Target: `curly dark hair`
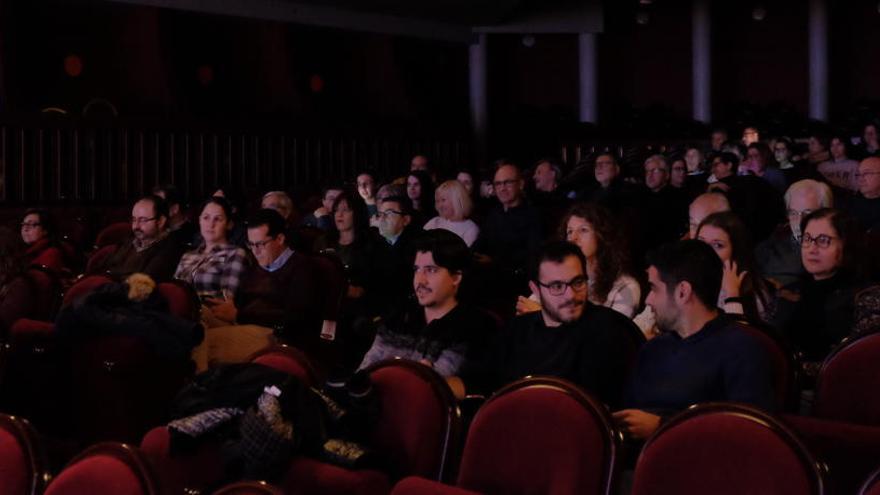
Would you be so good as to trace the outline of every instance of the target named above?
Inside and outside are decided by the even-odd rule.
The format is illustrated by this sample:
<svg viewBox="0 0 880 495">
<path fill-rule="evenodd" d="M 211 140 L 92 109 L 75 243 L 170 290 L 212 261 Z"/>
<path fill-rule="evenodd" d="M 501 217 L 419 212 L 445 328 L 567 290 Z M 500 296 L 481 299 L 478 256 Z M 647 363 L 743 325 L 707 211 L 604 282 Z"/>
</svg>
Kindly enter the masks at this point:
<svg viewBox="0 0 880 495">
<path fill-rule="evenodd" d="M 613 214 L 606 208 L 600 205 L 591 203 L 577 203 L 572 205 L 563 217 L 558 230 L 558 237 L 563 240 L 567 240 L 567 226 L 570 219 L 576 217 L 583 219 L 591 225 L 596 235 L 597 240 L 596 265 L 595 269 L 596 277 L 592 284 L 595 299 L 604 301 L 618 278 L 628 272 L 630 260 L 627 240 L 616 223 Z"/>
</svg>

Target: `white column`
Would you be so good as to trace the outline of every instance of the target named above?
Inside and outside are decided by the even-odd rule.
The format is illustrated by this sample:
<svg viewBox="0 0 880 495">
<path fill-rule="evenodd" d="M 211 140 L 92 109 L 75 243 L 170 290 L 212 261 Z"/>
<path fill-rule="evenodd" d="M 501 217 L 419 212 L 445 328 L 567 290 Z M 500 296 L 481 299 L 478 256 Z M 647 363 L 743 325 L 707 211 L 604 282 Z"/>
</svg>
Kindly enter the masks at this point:
<svg viewBox="0 0 880 495">
<path fill-rule="evenodd" d="M 809 118 L 826 121 L 828 117 L 828 23 L 827 6 L 825 0 L 809 0 L 809 7 L 808 49 L 809 55 Z"/>
<path fill-rule="evenodd" d="M 701 122 L 708 123 L 712 121 L 711 94 L 711 24 L 709 0 L 694 0 L 692 10 L 692 105 L 693 119 Z"/>
<path fill-rule="evenodd" d="M 578 40 L 579 82 L 579 120 L 582 122 L 597 123 L 598 119 L 597 80 L 597 65 L 596 35 L 589 33 L 579 33 Z"/>
<path fill-rule="evenodd" d="M 477 34 L 477 40 L 469 46 L 469 89 L 471 118 L 476 155 L 478 160 L 481 164 L 485 158 L 488 117 L 487 90 L 487 33 Z"/>
</svg>

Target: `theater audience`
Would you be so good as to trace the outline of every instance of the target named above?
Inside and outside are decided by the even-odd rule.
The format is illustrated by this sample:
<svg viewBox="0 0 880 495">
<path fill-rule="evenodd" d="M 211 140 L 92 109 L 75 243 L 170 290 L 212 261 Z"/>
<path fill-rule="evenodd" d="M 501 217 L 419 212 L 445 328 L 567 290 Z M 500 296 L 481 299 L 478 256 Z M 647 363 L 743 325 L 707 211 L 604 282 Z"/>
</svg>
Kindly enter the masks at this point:
<svg viewBox="0 0 880 495">
<path fill-rule="evenodd" d="M 565 241 L 554 241 L 541 248 L 530 270 L 530 289 L 539 296 L 540 310 L 513 318 L 491 345 L 488 358 L 473 374 L 463 376 L 466 391 L 490 392 L 505 384 L 528 375 L 547 375 L 560 377 L 570 380 L 596 395 L 607 404 L 618 405 L 632 359 L 643 338 L 629 319 L 608 308 L 593 304 L 588 300 L 587 261 L 578 246 Z"/>
<path fill-rule="evenodd" d="M 781 190 L 777 190 L 771 183 L 753 174 L 735 175 L 739 162 L 735 154 L 726 152 L 713 158 L 713 170 L 718 181 L 709 187 L 709 191 L 723 191 L 727 196 L 732 210 L 745 222 L 753 236 L 754 242 L 760 242 L 767 238 L 784 218 L 784 205 Z"/>
<path fill-rule="evenodd" d="M 198 240 L 198 227 L 192 222 L 189 219 L 186 202 L 183 196 L 178 188 L 171 184 L 166 184 L 154 187 L 153 194 L 164 199 L 168 207 L 169 215 L 169 228 L 171 235 L 180 245 L 185 247 L 191 245 Z"/>
<path fill-rule="evenodd" d="M 413 243 L 414 252 L 412 285 L 418 304 L 417 308 L 406 305 L 381 325 L 373 343 L 360 364 L 360 370 L 384 359 L 400 357 L 420 362 L 432 368 L 442 376 L 449 377 L 464 371 L 469 364 L 477 361 L 485 350 L 485 345 L 492 323 L 489 317 L 460 301 L 458 296 L 462 282 L 466 278 L 471 260 L 470 252 L 460 237 L 446 230 L 439 229 L 423 232 Z"/>
<path fill-rule="evenodd" d="M 695 239 L 697 229 L 702 221 L 708 216 L 715 213 L 730 211 L 730 205 L 727 198 L 724 194 L 717 192 L 708 192 L 696 197 L 689 206 L 689 222 L 688 239 Z"/>
<path fill-rule="evenodd" d="M 13 231 L 0 226 L 0 336 L 6 337 L 9 329 L 16 319 L 25 315 L 30 315 L 36 304 L 34 297 L 34 288 L 30 280 L 22 276 L 27 266 L 18 253 L 19 245 L 17 238 Z"/>
<path fill-rule="evenodd" d="M 564 217 L 560 226 L 559 237 L 578 246 L 586 261 L 586 276 L 588 283 L 587 298 L 593 304 L 606 307 L 616 311 L 629 318 L 635 317 L 641 300 L 641 289 L 637 280 L 627 273 L 629 261 L 628 256 L 629 249 L 611 213 L 602 206 L 586 203 L 578 203 L 570 208 Z M 540 310 L 538 293 L 534 292 L 529 300 L 521 296 L 517 303 L 517 314 Z"/>
<path fill-rule="evenodd" d="M 687 168 L 686 161 L 682 158 L 677 158 L 672 161 L 670 172 L 670 185 L 674 188 L 682 190 L 686 190 Z"/>
<path fill-rule="evenodd" d="M 777 190 L 781 194 L 786 190 L 787 184 L 785 174 L 776 167 L 774 161 L 771 150 L 767 144 L 760 142 L 754 142 L 748 145 L 746 155 L 746 159 L 740 166 L 740 174 L 749 173 L 765 180 Z"/>
<path fill-rule="evenodd" d="M 365 171 L 360 173 L 356 177 L 356 185 L 358 193 L 366 205 L 368 212 L 371 217 L 375 215 L 377 211 L 376 192 L 377 185 L 374 175 Z"/>
<path fill-rule="evenodd" d="M 829 208 L 833 206 L 833 196 L 830 187 L 824 183 L 809 179 L 804 179 L 791 184 L 784 196 L 787 214 L 787 221 L 779 226 L 772 235 L 756 247 L 755 255 L 760 271 L 776 287 L 787 287 L 796 282 L 804 273 L 801 257 L 800 240 L 801 236 L 800 227 L 801 220 L 808 214 L 821 208 Z"/>
<path fill-rule="evenodd" d="M 213 316 L 229 325 L 205 329 L 204 341 L 193 351 L 193 359 L 200 371 L 219 363 L 244 362 L 255 352 L 274 342 L 276 332 L 283 341 L 309 349 L 319 334 L 324 319 L 335 320 L 335 316 L 324 313 L 320 295 L 316 289 L 318 275 L 308 257 L 287 247 L 284 220 L 275 210 L 260 209 L 247 220 L 248 244 L 257 263 L 247 267 L 242 274 L 234 300 L 225 300 L 210 307 Z"/>
<path fill-rule="evenodd" d="M 57 230 L 54 222 L 47 209 L 32 208 L 25 211 L 21 219 L 20 226 L 21 239 L 25 245 L 25 250 L 22 256 L 22 261 L 27 265 L 43 265 L 57 273 L 64 271 L 67 267 L 65 253 L 57 237 Z"/>
<path fill-rule="evenodd" d="M 820 163 L 817 168 L 818 172 L 833 186 L 846 191 L 856 191 L 859 189 L 856 175 L 858 171 L 859 162 L 850 158 L 849 156 L 847 139 L 842 136 L 834 136 L 830 141 L 830 151 L 831 159 Z"/>
<path fill-rule="evenodd" d="M 868 157 L 859 164 L 856 175 L 859 191 L 845 202 L 845 209 L 860 222 L 861 226 L 866 229 L 872 229 L 880 224 L 880 157 Z"/>
<path fill-rule="evenodd" d="M 149 195 L 138 200 L 133 206 L 131 215 L 132 237 L 119 244 L 113 253 L 95 267 L 94 273 L 107 273 L 118 278 L 124 278 L 133 273 L 145 273 L 158 282 L 167 281 L 173 277 L 184 248 L 170 234 L 168 227 L 168 211 L 164 200 L 157 196 Z"/>
<path fill-rule="evenodd" d="M 474 174 L 470 170 L 466 169 L 461 169 L 456 173 L 456 178 L 462 185 L 465 189 L 469 197 L 473 200 L 475 200 L 477 195 L 476 194 L 475 185 L 477 181 Z"/>
<path fill-rule="evenodd" d="M 523 193 L 524 183 L 520 170 L 515 164 L 501 163 L 496 170 L 493 185 L 498 202 L 488 213 L 481 228 L 479 237 L 473 247 L 475 252 L 482 255 L 479 259 L 485 263 L 491 261 L 500 272 L 498 283 L 499 289 L 512 295 L 525 289 L 525 268 L 528 262 L 529 253 L 534 252 L 541 242 L 541 219 L 538 211 L 526 201 Z"/>
<path fill-rule="evenodd" d="M 439 185 L 435 193 L 435 205 L 438 215 L 426 222 L 423 229 L 428 230 L 440 228 L 450 231 L 462 238 L 469 247 L 473 245 L 479 234 L 480 229 L 470 218 L 473 208 L 472 200 L 462 184 L 456 180 L 450 180 Z"/>
<path fill-rule="evenodd" d="M 862 282 L 859 264 L 863 262 L 860 251 L 862 236 L 856 220 L 840 210 L 823 208 L 807 214 L 801 221 L 801 259 L 806 272 L 794 289 L 797 297 L 781 297 L 774 324 L 804 356 L 806 362 L 822 361 L 830 350 L 851 332 L 853 324 L 854 294 Z"/>
<path fill-rule="evenodd" d="M 552 193 L 558 188 L 562 173 L 560 166 L 545 159 L 538 162 L 535 166 L 532 177 L 535 190 L 541 193 Z"/>
<path fill-rule="evenodd" d="M 696 403 L 723 401 L 737 401 L 772 411 L 775 404 L 770 361 L 763 346 L 750 334 L 741 330 L 736 322 L 719 311 L 716 305 L 722 282 L 722 262 L 707 244 L 692 239 L 662 246 L 650 256 L 648 274 L 650 290 L 646 302 L 653 310 L 664 333 L 645 344 L 640 351 L 630 385 L 624 399 L 625 409 L 615 412 L 613 416 L 625 433 L 635 439 L 645 439 L 657 429 L 662 420 Z"/>
<path fill-rule="evenodd" d="M 215 197 L 207 200 L 201 205 L 199 216 L 199 227 L 203 244 L 197 248 L 184 254 L 180 260 L 174 278 L 185 281 L 193 287 L 203 303 L 207 305 L 209 310 L 210 306 L 228 300 L 233 300 L 239 286 L 241 274 L 249 263 L 249 259 L 245 250 L 230 243 L 228 237 L 233 225 L 231 205 L 222 198 Z"/>
<path fill-rule="evenodd" d="M 412 202 L 414 213 L 414 222 L 419 226 L 423 226 L 430 219 L 437 215 L 434 205 L 434 185 L 430 176 L 427 172 L 420 170 L 414 170 L 409 173 L 406 180 L 406 193 Z"/>
<path fill-rule="evenodd" d="M 303 218 L 302 225 L 317 228 L 324 231 L 330 230 L 333 224 L 333 220 L 331 213 L 333 205 L 336 199 L 343 191 L 341 186 L 329 186 L 323 189 L 321 197 L 321 206 Z"/>
<path fill-rule="evenodd" d="M 773 289 L 764 279 L 757 267 L 754 257 L 750 235 L 745 226 L 733 212 L 722 212 L 710 215 L 703 220 L 697 230 L 697 239 L 711 246 L 723 263 L 723 272 L 722 283 L 717 306 L 729 314 L 742 315 L 750 322 L 768 322 L 775 308 L 775 295 Z"/>
<path fill-rule="evenodd" d="M 332 207 L 334 226 L 315 242 L 315 251 L 327 254 L 331 254 L 339 259 L 344 268 L 348 283 L 347 299 L 349 304 L 356 307 L 353 312 L 362 315 L 375 315 L 381 313 L 385 303 L 380 304 L 379 300 L 383 293 L 383 272 L 388 266 L 388 245 L 369 226 L 369 219 L 366 206 L 358 194 L 353 191 L 345 190 L 337 197 Z"/>
</svg>

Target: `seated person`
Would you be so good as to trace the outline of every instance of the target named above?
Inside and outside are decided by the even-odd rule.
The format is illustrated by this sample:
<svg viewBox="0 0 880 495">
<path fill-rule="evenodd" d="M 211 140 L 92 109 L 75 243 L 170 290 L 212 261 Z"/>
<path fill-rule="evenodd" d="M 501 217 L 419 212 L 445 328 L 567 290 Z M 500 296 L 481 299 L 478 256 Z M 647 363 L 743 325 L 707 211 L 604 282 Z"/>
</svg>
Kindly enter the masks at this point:
<svg viewBox="0 0 880 495">
<path fill-rule="evenodd" d="M 435 205 L 438 215 L 428 221 L 424 226 L 425 230 L 441 228 L 452 232 L 460 236 L 469 247 L 473 245 L 479 233 L 479 227 L 469 218 L 473 208 L 473 204 L 470 197 L 462 184 L 455 180 L 450 180 L 441 184 L 435 191 Z"/>
<path fill-rule="evenodd" d="M 333 219 L 331 215 L 333 204 L 338 196 L 343 193 L 343 188 L 338 186 L 329 186 L 322 191 L 321 202 L 321 206 L 314 211 L 303 218 L 302 225 L 317 228 L 325 231 L 331 229 L 333 224 Z"/>
<path fill-rule="evenodd" d="M 855 293 L 861 284 L 861 274 L 858 266 L 861 261 L 861 231 L 856 220 L 839 210 L 824 208 L 811 213 L 802 219 L 801 258 L 806 274 L 791 288 L 796 297 L 781 297 L 774 323 L 803 355 L 805 362 L 821 362 L 835 346 L 852 332 Z"/>
<path fill-rule="evenodd" d="M 4 227 L 0 227 L 0 336 L 5 337 L 10 327 L 16 319 L 26 315 L 30 315 L 35 306 L 34 295 L 36 291 L 30 280 L 22 276 L 27 266 L 17 254 L 18 243 L 14 232 Z"/>
<path fill-rule="evenodd" d="M 821 208 L 829 208 L 833 206 L 833 193 L 827 184 L 810 179 L 803 179 L 792 184 L 786 192 L 784 197 L 787 213 L 787 222 L 779 226 L 773 234 L 757 246 L 755 254 L 760 269 L 770 282 L 779 287 L 787 287 L 799 280 L 804 272 L 801 257 L 800 240 L 801 236 L 800 225 L 802 219 L 808 214 Z"/>
<path fill-rule="evenodd" d="M 469 363 L 475 362 L 483 350 L 487 335 L 493 324 L 490 318 L 465 304 L 459 302 L 458 294 L 471 260 L 471 255 L 463 240 L 449 231 L 439 229 L 422 233 L 413 243 L 414 256 L 412 284 L 418 303 L 418 308 L 406 309 L 382 324 L 371 347 L 363 358 L 359 368 L 363 369 L 381 360 L 397 357 L 418 361 L 432 368 L 445 378 L 461 373 Z"/>
<path fill-rule="evenodd" d="M 204 202 L 200 210 L 199 225 L 203 244 L 196 249 L 188 252 L 182 256 L 174 277 L 190 284 L 204 303 L 213 304 L 233 299 L 238 289 L 241 275 L 249 261 L 245 250 L 230 243 L 227 237 L 233 226 L 231 205 L 222 198 L 214 197 Z"/>
<path fill-rule="evenodd" d="M 377 184 L 373 173 L 366 171 L 361 171 L 356 177 L 356 185 L 358 193 L 366 205 L 370 218 L 377 214 L 378 208 L 376 194 Z"/>
<path fill-rule="evenodd" d="M 153 189 L 153 194 L 160 197 L 165 200 L 169 213 L 169 225 L 170 235 L 182 246 L 195 246 L 194 242 L 197 238 L 198 233 L 197 228 L 189 219 L 187 214 L 185 201 L 181 193 L 177 187 L 170 184 L 158 186 Z"/>
<path fill-rule="evenodd" d="M 559 233 L 561 238 L 573 243 L 579 247 L 586 260 L 588 287 L 588 299 L 591 303 L 607 307 L 619 312 L 628 318 L 634 317 L 640 303 L 641 293 L 640 283 L 627 273 L 628 263 L 628 249 L 610 212 L 605 208 L 597 204 L 578 203 L 571 207 L 563 218 Z M 517 314 L 540 310 L 537 293 L 533 293 L 530 298 L 520 297 L 517 303 Z"/>
<path fill-rule="evenodd" d="M 727 197 L 723 193 L 717 192 L 709 192 L 698 195 L 689 205 L 689 222 L 688 239 L 696 239 L 696 232 L 703 219 L 714 213 L 725 212 L 731 210 Z"/>
<path fill-rule="evenodd" d="M 55 225 L 48 211 L 44 209 L 35 208 L 26 210 L 20 222 L 22 240 L 26 246 L 22 261 L 27 265 L 44 265 L 57 273 L 66 269 L 65 255 L 58 241 Z"/>
<path fill-rule="evenodd" d="M 317 281 L 313 266 L 307 256 L 298 253 L 287 247 L 284 232 L 285 226 L 283 218 L 274 210 L 263 209 L 256 212 L 247 222 L 248 244 L 258 266 L 251 265 L 243 270 L 235 300 L 219 300 L 210 308 L 212 316 L 226 325 L 206 329 L 204 342 L 192 353 L 199 372 L 216 363 L 244 362 L 255 352 L 274 342 L 273 330 L 283 340 L 308 350 L 317 339 L 322 326 L 321 302 L 316 290 Z"/>
<path fill-rule="evenodd" d="M 540 250 L 532 267 L 529 283 L 533 292 L 539 296 L 542 309 L 513 318 L 490 346 L 486 360 L 470 374 L 462 377 L 467 390 L 474 389 L 478 392 L 486 393 L 527 375 L 550 375 L 567 379 L 594 393 L 605 402 L 612 405 L 618 405 L 637 348 L 643 340 L 637 327 L 626 317 L 614 310 L 591 303 L 588 298 L 587 262 L 580 248 L 566 241 L 553 241 Z"/>
<path fill-rule="evenodd" d="M 846 210 L 853 216 L 859 220 L 864 229 L 875 229 L 880 223 L 880 157 L 875 156 L 864 159 L 858 166 L 858 170 L 855 175 L 857 179 L 858 191 L 846 204 Z"/>
<path fill-rule="evenodd" d="M 149 195 L 137 201 L 131 210 L 132 239 L 124 241 L 117 246 L 116 250 L 94 269 L 94 273 L 106 273 L 121 279 L 133 273 L 145 273 L 158 283 L 171 280 L 175 272 L 183 250 L 179 243 L 169 235 L 167 206 L 164 200 L 157 196 Z"/>
<path fill-rule="evenodd" d="M 730 318 L 723 315 L 716 306 L 722 278 L 722 263 L 711 247 L 701 241 L 687 240 L 661 246 L 649 259 L 648 275 L 650 290 L 646 302 L 654 311 L 663 334 L 649 341 L 641 349 L 625 400 L 627 408 L 612 414 L 623 431 L 635 439 L 645 439 L 656 430 L 662 420 L 696 403 L 716 401 L 738 401 L 772 411 L 775 401 L 770 360 L 762 344 Z"/>
</svg>

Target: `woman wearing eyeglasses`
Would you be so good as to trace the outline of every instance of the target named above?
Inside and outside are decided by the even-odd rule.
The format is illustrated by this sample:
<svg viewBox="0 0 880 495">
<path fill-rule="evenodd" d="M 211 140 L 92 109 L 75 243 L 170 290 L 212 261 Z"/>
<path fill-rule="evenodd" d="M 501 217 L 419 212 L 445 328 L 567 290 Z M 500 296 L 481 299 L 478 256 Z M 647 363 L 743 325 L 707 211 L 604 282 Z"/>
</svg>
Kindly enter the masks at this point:
<svg viewBox="0 0 880 495">
<path fill-rule="evenodd" d="M 638 281 L 628 273 L 627 269 L 629 261 L 627 256 L 628 250 L 610 211 L 603 207 L 592 203 L 580 203 L 571 207 L 561 222 L 559 236 L 577 245 L 587 260 L 588 298 L 592 303 L 610 308 L 630 318 L 634 317 L 640 303 L 641 289 Z M 520 297 L 517 303 L 517 314 L 540 310 L 540 305 L 536 300 Z"/>
<path fill-rule="evenodd" d="M 780 298 L 776 323 L 795 347 L 803 353 L 806 361 L 821 362 L 831 349 L 851 333 L 853 324 L 854 294 L 861 281 L 860 265 L 862 236 L 857 223 L 853 218 L 840 210 L 825 208 L 809 213 L 801 222 L 801 259 L 806 272 L 795 295 L 784 295 Z"/>
<path fill-rule="evenodd" d="M 205 201 L 200 208 L 199 225 L 202 243 L 199 247 L 186 253 L 182 256 L 175 273 L 174 278 L 191 284 L 207 308 L 234 298 L 239 286 L 241 276 L 249 261 L 245 250 L 229 242 L 229 235 L 233 227 L 231 204 L 221 197 L 212 197 Z M 206 316 L 206 322 L 211 326 L 227 324 L 230 322 L 214 322 L 211 318 Z"/>
<path fill-rule="evenodd" d="M 26 247 L 23 256 L 23 260 L 26 265 L 40 265 L 45 266 L 55 271 L 61 271 L 65 269 L 65 256 L 57 239 L 56 230 L 48 210 L 34 208 L 26 210 L 20 222 L 20 236 Z"/>
</svg>

